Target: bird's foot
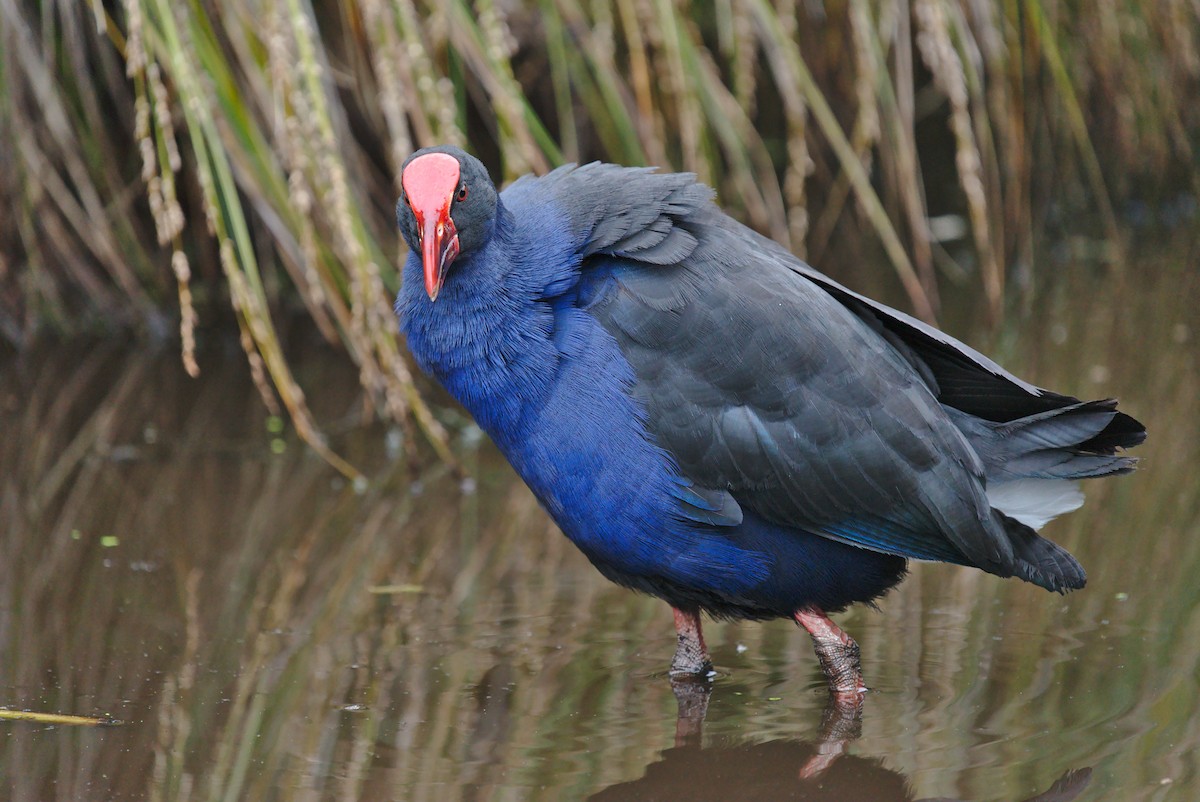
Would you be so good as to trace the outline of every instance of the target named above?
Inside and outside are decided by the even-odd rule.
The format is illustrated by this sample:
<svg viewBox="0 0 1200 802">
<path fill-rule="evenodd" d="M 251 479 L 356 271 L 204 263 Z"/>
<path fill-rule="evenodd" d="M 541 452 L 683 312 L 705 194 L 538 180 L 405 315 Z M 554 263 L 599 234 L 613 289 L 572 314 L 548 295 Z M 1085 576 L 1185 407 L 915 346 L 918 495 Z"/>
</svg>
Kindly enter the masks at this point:
<svg viewBox="0 0 1200 802">
<path fill-rule="evenodd" d="M 815 650 L 829 686 L 830 691 L 834 698 L 850 705 L 861 701 L 862 694 L 867 691 L 861 669 L 860 649 L 857 643 L 818 608 L 806 608 L 795 613 L 794 617 L 797 623 L 808 631 L 813 641 Z"/>
<path fill-rule="evenodd" d="M 675 608 L 674 612 L 675 624 L 677 631 L 677 648 L 671 664 L 670 673 L 673 679 L 689 676 L 705 678 L 711 674 L 713 667 L 704 642 L 698 610 L 685 611 Z"/>
<path fill-rule="evenodd" d="M 672 679 L 694 679 L 698 681 L 704 681 L 714 673 L 713 664 L 705 652 L 697 655 L 690 650 L 678 648 L 672 661 L 669 673 Z"/>
<path fill-rule="evenodd" d="M 848 645 L 830 644 L 817 650 L 818 658 L 829 685 L 830 692 L 839 700 L 844 699 L 851 702 L 861 700 L 862 696 L 867 690 L 861 669 L 860 650 L 857 644 L 852 642 Z"/>
</svg>

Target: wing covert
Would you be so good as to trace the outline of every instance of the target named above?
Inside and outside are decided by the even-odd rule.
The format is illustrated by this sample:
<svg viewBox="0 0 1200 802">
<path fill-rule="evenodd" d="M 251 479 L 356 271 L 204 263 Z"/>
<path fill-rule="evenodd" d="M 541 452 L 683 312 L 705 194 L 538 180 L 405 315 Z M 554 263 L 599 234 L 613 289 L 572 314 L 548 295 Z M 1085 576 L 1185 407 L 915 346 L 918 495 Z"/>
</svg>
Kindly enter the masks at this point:
<svg viewBox="0 0 1200 802">
<path fill-rule="evenodd" d="M 699 229 L 700 245 L 685 262 L 651 268 L 619 259 L 596 258 L 586 269 L 609 284 L 588 309 L 616 339 L 638 378 L 633 391 L 647 410 L 649 428 L 695 486 L 728 492 L 736 502 L 769 520 L 867 548 L 924 559 L 1005 563 L 1012 553 L 1007 541 L 992 535 L 981 462 L 956 426 L 948 419 L 932 390 L 903 354 L 827 292 L 802 277 L 772 251 L 757 251 L 748 265 L 745 243 L 722 229 Z"/>
</svg>

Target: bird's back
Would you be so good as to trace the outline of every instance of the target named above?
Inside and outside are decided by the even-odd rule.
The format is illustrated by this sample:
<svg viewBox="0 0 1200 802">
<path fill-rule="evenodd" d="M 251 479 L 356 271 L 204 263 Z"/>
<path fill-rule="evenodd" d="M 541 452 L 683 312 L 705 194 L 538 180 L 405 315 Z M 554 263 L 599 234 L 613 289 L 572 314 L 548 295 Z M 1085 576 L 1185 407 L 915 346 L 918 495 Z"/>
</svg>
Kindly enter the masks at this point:
<svg viewBox="0 0 1200 802">
<path fill-rule="evenodd" d="M 988 485 L 1016 479 L 1050 480 L 1051 490 L 1032 480 L 1008 495 L 1055 513 L 1078 505 L 1074 493 L 1059 486 L 1074 478 L 1127 471 L 1132 462 L 1113 453 L 1115 446 L 1135 445 L 1145 435 L 1139 424 L 1100 401 L 1089 405 L 1030 386 L 954 339 L 840 287 L 771 242 L 746 229 L 705 202 L 657 217 L 655 236 L 663 236 L 665 219 L 693 245 L 682 257 L 665 264 L 639 259 L 637 253 L 601 252 L 585 256 L 577 299 L 616 341 L 637 378 L 633 393 L 647 413 L 647 428 L 697 486 L 723 492 L 767 521 L 870 549 L 903 556 L 972 564 L 1001 575 L 1016 575 L 1055 590 L 1082 585 L 1085 575 L 1074 558 L 992 503 Z M 1003 424 L 1043 415 L 1025 443 L 1012 446 Z M 637 182 L 654 179 L 654 174 L 630 173 L 627 191 L 638 197 Z M 1055 452 L 1034 466 L 1037 439 Z M 1031 470 L 1001 474 L 1021 458 Z M 1059 472 L 1043 470 L 1050 461 Z"/>
</svg>

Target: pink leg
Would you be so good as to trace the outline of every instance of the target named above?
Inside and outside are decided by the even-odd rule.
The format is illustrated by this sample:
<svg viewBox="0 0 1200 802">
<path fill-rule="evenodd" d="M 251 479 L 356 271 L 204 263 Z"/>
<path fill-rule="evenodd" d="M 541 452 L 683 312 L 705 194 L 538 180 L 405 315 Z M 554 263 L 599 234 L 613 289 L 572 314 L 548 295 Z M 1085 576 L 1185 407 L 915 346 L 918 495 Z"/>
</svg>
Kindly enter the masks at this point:
<svg viewBox="0 0 1200 802">
<path fill-rule="evenodd" d="M 677 649 L 673 658 L 670 671 L 671 675 L 707 675 L 713 668 L 702 636 L 700 615 L 698 610 L 681 610 L 674 607 L 674 617 L 677 634 Z"/>
<path fill-rule="evenodd" d="M 820 663 L 828 681 L 831 694 L 838 698 L 845 697 L 851 700 L 858 698 L 867 690 L 861 673 L 860 652 L 857 643 L 818 608 L 810 607 L 798 611 L 793 615 L 796 622 L 810 633 Z"/>
</svg>

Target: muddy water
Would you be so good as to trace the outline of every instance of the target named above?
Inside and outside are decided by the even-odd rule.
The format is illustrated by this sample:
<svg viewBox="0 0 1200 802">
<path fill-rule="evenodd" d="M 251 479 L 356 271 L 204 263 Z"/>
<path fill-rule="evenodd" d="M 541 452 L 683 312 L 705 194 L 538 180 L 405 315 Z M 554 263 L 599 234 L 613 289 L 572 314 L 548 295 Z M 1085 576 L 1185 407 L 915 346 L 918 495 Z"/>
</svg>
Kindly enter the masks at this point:
<svg viewBox="0 0 1200 802">
<path fill-rule="evenodd" d="M 988 338 L 963 315 L 949 326 L 1040 384 L 1088 397 L 1115 395 L 1152 430 L 1139 474 L 1091 486 L 1087 506 L 1049 528 L 1089 569 L 1089 587 L 1065 597 L 949 565 L 922 565 L 875 610 L 855 609 L 838 619 L 860 642 L 871 692 L 861 711 L 826 711 L 821 679 L 807 639 L 787 623 L 709 625 L 709 642 L 720 674 L 709 697 L 688 697 L 684 719 L 664 671 L 675 642 L 664 604 L 608 585 L 561 536 L 488 443 L 454 411 L 445 411 L 467 478 L 439 468 L 412 468 L 413 445 L 398 431 L 362 426 L 355 374 L 333 353 L 310 348 L 299 362 L 300 378 L 339 451 L 371 477 L 358 487 L 346 482 L 269 419 L 237 353 L 207 348 L 202 379 L 188 380 L 171 352 L 155 355 L 86 345 L 52 348 L 0 365 L 0 707 L 119 719 L 106 728 L 0 722 L 0 782 L 8 799 L 377 800 L 751 799 L 1188 800 L 1200 799 L 1200 312 L 1196 253 L 1140 256 L 1117 281 L 1093 264 L 1053 263 L 1060 276 L 1027 318 Z"/>
</svg>

